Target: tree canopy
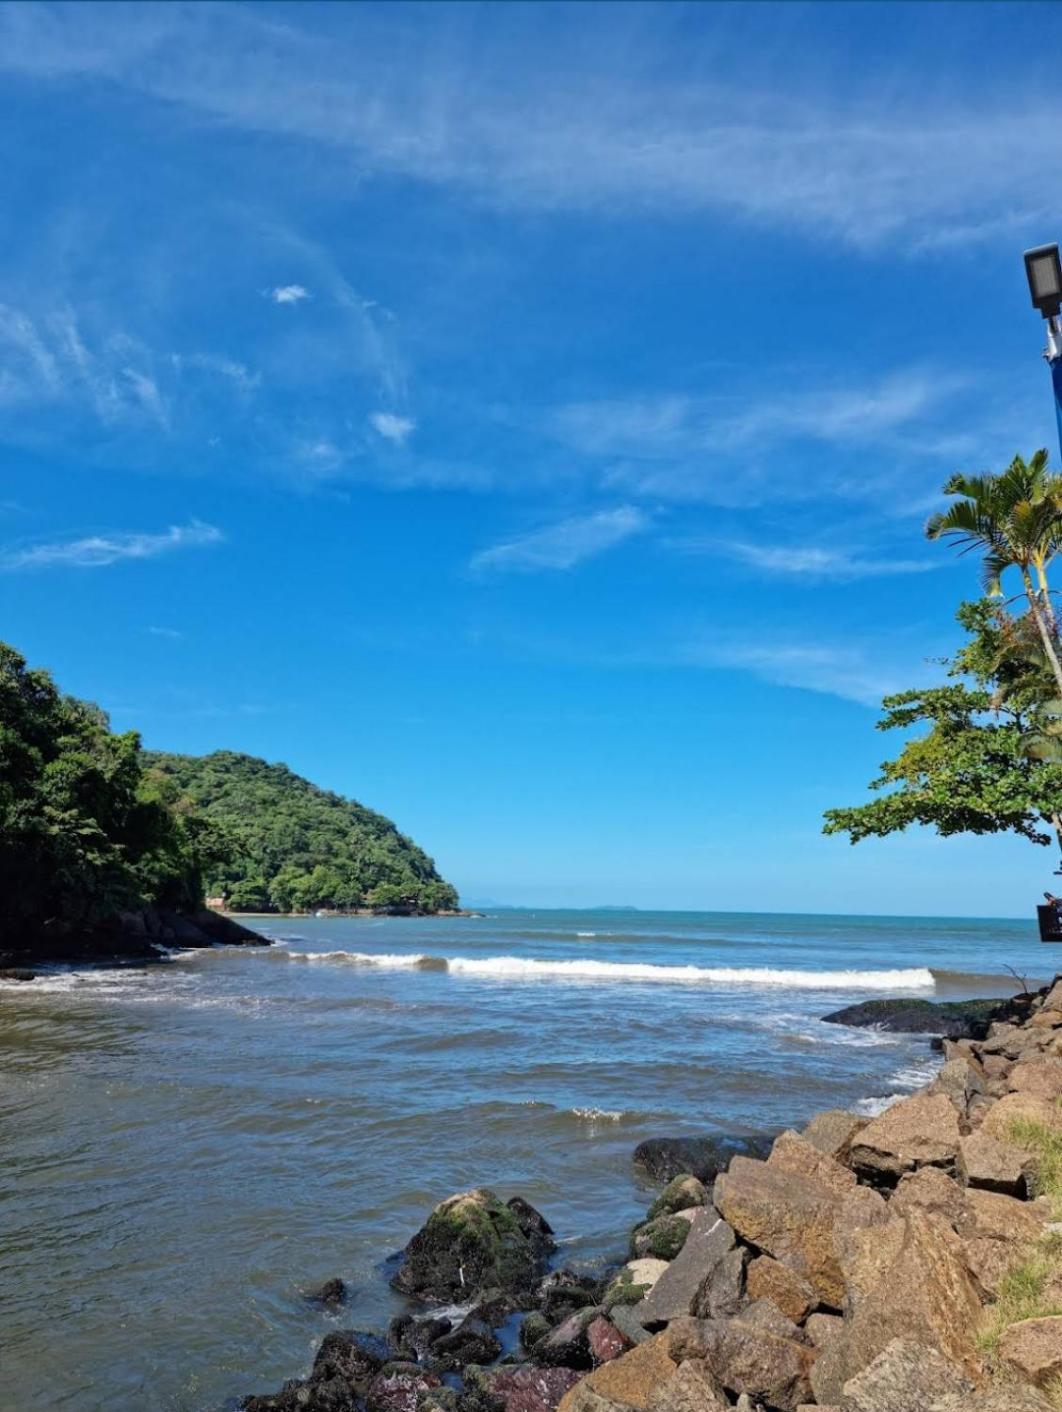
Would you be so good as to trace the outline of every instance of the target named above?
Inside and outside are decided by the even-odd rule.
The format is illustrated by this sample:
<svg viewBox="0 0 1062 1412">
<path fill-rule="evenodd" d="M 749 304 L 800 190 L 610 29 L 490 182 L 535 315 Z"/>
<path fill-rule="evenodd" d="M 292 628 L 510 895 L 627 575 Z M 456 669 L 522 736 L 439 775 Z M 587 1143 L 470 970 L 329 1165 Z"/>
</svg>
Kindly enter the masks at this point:
<svg viewBox="0 0 1062 1412">
<path fill-rule="evenodd" d="M 155 753 L 147 755 L 152 773 L 169 782 L 205 820 L 219 828 L 231 844 L 230 856 L 207 872 L 208 893 L 224 895 L 231 909 L 239 911 L 280 911 L 367 907 L 435 911 L 457 906 L 457 891 L 438 874 L 432 859 L 388 819 L 354 801 L 321 789 L 284 766 L 226 750 L 202 757 Z"/>
<path fill-rule="evenodd" d="M 32 670 L 14 649 L 0 642 L 0 942 L 34 943 L 78 931 L 89 931 L 114 920 L 120 912 L 152 904 L 176 911 L 194 908 L 202 898 L 204 870 L 215 856 L 220 843 L 209 823 L 180 808 L 165 780 L 147 775 L 137 733 L 114 734 L 100 708 L 59 692 L 47 671 Z"/>
</svg>

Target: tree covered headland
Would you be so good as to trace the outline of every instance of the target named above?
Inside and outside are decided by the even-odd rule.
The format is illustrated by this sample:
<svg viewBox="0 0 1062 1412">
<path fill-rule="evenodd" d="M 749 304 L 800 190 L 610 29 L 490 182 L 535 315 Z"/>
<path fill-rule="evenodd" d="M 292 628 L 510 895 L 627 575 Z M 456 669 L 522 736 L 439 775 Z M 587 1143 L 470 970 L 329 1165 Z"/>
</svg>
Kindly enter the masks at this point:
<svg viewBox="0 0 1062 1412">
<path fill-rule="evenodd" d="M 167 778 L 147 768 L 137 733 L 113 734 L 105 714 L 98 707 L 62 694 L 46 671 L 32 670 L 15 650 L 0 642 L 0 943 L 26 949 L 91 935 L 114 924 L 121 914 L 153 906 L 177 913 L 194 911 L 201 904 L 205 874 L 225 845 L 210 822 L 185 806 Z"/>
<path fill-rule="evenodd" d="M 389 820 L 357 803 L 319 788 L 284 766 L 238 753 L 221 751 L 202 757 L 155 753 L 146 756 L 153 772 L 171 784 L 193 807 L 197 815 L 220 830 L 231 846 L 228 857 L 207 870 L 208 894 L 223 896 L 235 911 L 298 911 L 322 908 L 438 911 L 457 907 L 457 891 L 439 876 L 432 859 Z"/>
<path fill-rule="evenodd" d="M 852 842 L 903 830 L 911 824 L 932 826 L 942 835 L 1014 832 L 1037 844 L 1062 843 L 1062 642 L 1048 571 L 1062 549 L 1062 477 L 1049 473 L 1046 451 L 1039 451 L 1027 462 L 1018 456 L 1000 475 L 955 476 L 943 487 L 954 503 L 927 522 L 927 537 L 952 541 L 964 553 L 979 553 L 984 598 L 960 605 L 957 616 L 967 638 L 945 664 L 946 680 L 938 685 L 886 696 L 878 729 L 910 731 L 896 757 L 885 762 L 870 787 L 878 796 L 865 804 L 826 811 L 825 833 L 846 833 Z M 1004 579 L 1022 585 L 1014 597 L 1005 598 Z"/>
<path fill-rule="evenodd" d="M 205 895 L 224 892 L 237 910 L 367 906 L 387 910 L 438 910 L 457 906 L 457 892 L 437 874 L 432 860 L 382 816 L 314 787 L 281 765 L 223 752 L 200 759 L 143 752 L 137 732 L 114 733 L 100 708 L 62 693 L 46 671 L 31 669 L 19 652 L 0 642 L 0 952 L 58 953 L 76 945 L 106 950 L 128 927 L 131 914 L 159 913 L 200 919 Z"/>
</svg>

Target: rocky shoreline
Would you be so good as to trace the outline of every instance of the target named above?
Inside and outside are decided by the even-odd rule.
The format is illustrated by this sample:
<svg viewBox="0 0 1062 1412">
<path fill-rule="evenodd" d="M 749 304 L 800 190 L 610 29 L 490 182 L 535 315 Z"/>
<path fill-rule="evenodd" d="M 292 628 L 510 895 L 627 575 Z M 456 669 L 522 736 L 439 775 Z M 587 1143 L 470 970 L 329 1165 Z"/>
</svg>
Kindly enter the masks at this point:
<svg viewBox="0 0 1062 1412">
<path fill-rule="evenodd" d="M 273 942 L 230 917 L 204 907 L 190 913 L 178 913 L 150 907 L 121 914 L 111 923 L 92 928 L 58 930 L 50 935 L 0 942 L 0 980 L 34 981 L 38 964 L 80 964 L 117 965 L 162 962 L 172 950 L 203 949 L 218 945 L 241 946 L 270 946 Z"/>
<path fill-rule="evenodd" d="M 718 1139 L 662 1139 L 639 1148 L 635 1157 L 649 1173 L 671 1179 L 631 1235 L 627 1264 L 599 1275 L 550 1266 L 557 1247 L 546 1219 L 517 1196 L 505 1203 L 487 1189 L 461 1193 L 441 1202 L 396 1261 L 391 1283 L 411 1304 L 384 1334 L 348 1330 L 325 1337 L 309 1374 L 274 1393 L 245 1397 L 242 1412 L 729 1412 L 805 1412 L 1048 1412 L 1062 1401 L 1062 977 L 1049 986 L 1006 1002 L 975 1002 L 963 1037 L 954 1037 L 954 1014 L 921 1017 L 945 1054 L 934 1082 L 869 1120 L 838 1109 L 819 1114 L 799 1132 L 729 1143 Z M 334 1305 L 346 1297 L 341 1281 L 332 1281 L 314 1296 Z"/>
</svg>

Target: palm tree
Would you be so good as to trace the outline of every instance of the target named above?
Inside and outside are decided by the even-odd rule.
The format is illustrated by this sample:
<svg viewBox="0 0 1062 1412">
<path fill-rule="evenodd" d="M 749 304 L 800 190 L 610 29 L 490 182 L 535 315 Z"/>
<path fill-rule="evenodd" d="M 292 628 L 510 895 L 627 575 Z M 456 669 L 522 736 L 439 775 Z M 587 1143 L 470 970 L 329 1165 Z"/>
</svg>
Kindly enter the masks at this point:
<svg viewBox="0 0 1062 1412">
<path fill-rule="evenodd" d="M 1058 627 L 1046 570 L 1062 546 L 1062 477 L 1047 471 L 1048 452 L 1041 448 L 1027 463 L 1018 455 L 1002 474 L 976 476 L 954 475 L 944 487 L 944 494 L 962 497 L 947 509 L 930 517 L 926 527 L 927 538 L 953 538 L 963 554 L 979 547 L 984 553 L 982 581 L 987 594 L 1001 595 L 1001 576 L 1008 567 L 1018 568 L 1030 609 L 1059 690 L 1062 696 L 1062 665 L 1059 658 Z"/>
</svg>

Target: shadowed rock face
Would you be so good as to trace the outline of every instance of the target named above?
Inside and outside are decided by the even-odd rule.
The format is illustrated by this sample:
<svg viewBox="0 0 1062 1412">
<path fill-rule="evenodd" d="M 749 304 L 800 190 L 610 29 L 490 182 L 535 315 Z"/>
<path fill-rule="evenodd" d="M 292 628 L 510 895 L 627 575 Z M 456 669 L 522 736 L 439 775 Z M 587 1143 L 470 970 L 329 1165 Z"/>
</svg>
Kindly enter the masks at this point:
<svg viewBox="0 0 1062 1412">
<path fill-rule="evenodd" d="M 555 1246 L 551 1229 L 538 1212 L 517 1197 L 505 1204 L 490 1190 L 479 1189 L 452 1196 L 437 1206 L 422 1229 L 411 1240 L 391 1284 L 399 1291 L 425 1303 L 467 1300 L 488 1289 L 501 1291 L 514 1308 L 529 1306 L 532 1293 Z"/>
<path fill-rule="evenodd" d="M 991 999 L 956 1002 L 934 1002 L 918 999 L 875 999 L 848 1006 L 822 1017 L 825 1022 L 861 1027 L 874 1027 L 888 1032 L 926 1034 L 954 1038 L 973 1034 L 980 1037 L 987 1032 L 988 1026 L 1010 1003 L 1000 999 Z"/>
<path fill-rule="evenodd" d="M 699 1137 L 666 1137 L 649 1139 L 639 1144 L 633 1154 L 633 1162 L 654 1180 L 668 1182 L 679 1175 L 690 1174 L 707 1185 L 719 1172 L 725 1170 L 732 1157 L 738 1154 L 756 1157 L 767 1156 L 773 1137 L 768 1135 L 754 1135 L 747 1137 L 731 1137 L 715 1135 L 707 1135 Z"/>
</svg>

